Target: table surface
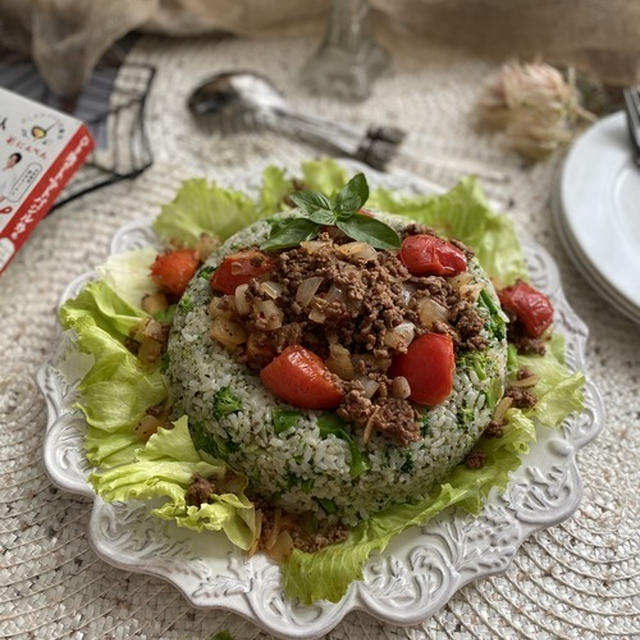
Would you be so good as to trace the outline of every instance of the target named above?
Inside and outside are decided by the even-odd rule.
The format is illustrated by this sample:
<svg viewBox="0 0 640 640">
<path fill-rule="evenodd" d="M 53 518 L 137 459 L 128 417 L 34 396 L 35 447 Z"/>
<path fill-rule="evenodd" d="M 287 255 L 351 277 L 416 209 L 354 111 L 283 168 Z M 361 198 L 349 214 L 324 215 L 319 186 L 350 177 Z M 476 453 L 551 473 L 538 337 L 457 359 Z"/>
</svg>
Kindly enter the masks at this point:
<svg viewBox="0 0 640 640">
<path fill-rule="evenodd" d="M 298 109 L 347 122 L 395 123 L 406 129 L 432 165 L 425 177 L 449 186 L 467 170 L 477 171 L 489 194 L 507 209 L 522 236 L 530 236 L 549 250 L 558 262 L 568 300 L 590 328 L 588 368 L 604 397 L 608 417 L 601 436 L 579 453 L 579 466 L 584 482 L 584 498 L 575 516 L 526 540 L 506 573 L 471 583 L 452 598 L 446 607 L 420 625 L 406 628 L 388 626 L 360 613 L 351 614 L 327 638 L 450 638 L 640 638 L 640 405 L 637 392 L 640 381 L 640 330 L 601 300 L 569 262 L 553 230 L 549 196 L 562 156 L 527 168 L 518 157 L 502 149 L 499 137 L 478 134 L 472 127 L 473 106 L 482 80 L 496 65 L 449 50 L 395 36 L 384 39 L 393 56 L 392 69 L 376 83 L 372 98 L 360 104 L 346 104 L 306 94 L 300 85 L 299 70 L 317 42 L 317 34 L 282 33 L 264 40 L 212 39 L 174 40 L 145 37 L 134 47 L 129 59 L 150 62 L 159 69 L 147 106 L 147 122 L 157 164 L 134 182 L 122 182 L 69 203 L 44 220 L 0 280 L 0 533 L 0 638 L 130 638 L 205 639 L 225 628 L 238 640 L 267 637 L 254 626 L 232 614 L 191 609 L 176 590 L 159 579 L 123 572 L 100 561 L 88 546 L 86 535 L 91 504 L 86 499 L 61 492 L 51 485 L 42 466 L 41 445 L 47 410 L 32 377 L 56 343 L 56 303 L 65 285 L 75 276 L 104 261 L 110 237 L 118 227 L 172 198 L 175 186 L 182 177 L 207 175 L 230 185 L 237 173 L 275 162 L 293 168 L 302 160 L 318 154 L 314 149 L 271 133 L 205 134 L 194 126 L 184 108 L 186 95 L 201 79 L 219 70 L 250 67 L 271 77 Z"/>
</svg>

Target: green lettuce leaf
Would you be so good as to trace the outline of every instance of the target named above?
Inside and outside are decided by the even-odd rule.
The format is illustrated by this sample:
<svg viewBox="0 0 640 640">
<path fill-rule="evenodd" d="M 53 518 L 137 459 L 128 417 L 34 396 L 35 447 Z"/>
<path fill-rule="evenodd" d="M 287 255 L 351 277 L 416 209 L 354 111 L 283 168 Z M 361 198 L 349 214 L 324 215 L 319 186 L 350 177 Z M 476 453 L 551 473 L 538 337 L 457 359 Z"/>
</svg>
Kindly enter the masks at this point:
<svg viewBox="0 0 640 640">
<path fill-rule="evenodd" d="M 205 461 L 201 459 L 190 438 L 187 417 L 183 416 L 175 422 L 172 429 L 159 428 L 157 433 L 151 436 L 143 448 L 138 450 L 133 461 L 105 470 L 92 473 L 90 479 L 95 489 L 105 501 L 149 500 L 156 498 L 165 498 L 165 502 L 150 512 L 157 517 L 173 521 L 180 526 L 200 531 L 204 530 L 223 531 L 232 543 L 247 551 L 252 546 L 256 533 L 255 512 L 252 504 L 244 494 L 215 494 L 210 497 L 211 502 L 199 506 L 186 504 L 186 492 L 195 473 L 208 478 L 214 476 L 220 479 L 225 475 L 226 467 L 223 461 Z"/>
<path fill-rule="evenodd" d="M 124 300 L 134 307 L 139 308 L 143 297 L 147 294 L 152 294 L 160 290 L 149 276 L 151 266 L 155 260 L 158 252 L 153 247 L 125 252 L 109 256 L 105 264 L 99 266 L 96 270 L 101 280 Z"/>
<path fill-rule="evenodd" d="M 526 367 L 540 379 L 533 390 L 538 399 L 531 413 L 539 423 L 549 427 L 557 427 L 569 413 L 581 411 L 584 405 L 584 400 L 582 390 L 585 380 L 584 374 L 578 370 L 571 375 L 563 362 L 564 357 L 563 346 L 564 340 L 562 336 L 555 334 L 543 357 L 532 355 L 517 355 L 518 367 Z"/>
<path fill-rule="evenodd" d="M 322 192 L 328 197 L 332 197 L 338 193 L 347 182 L 347 175 L 344 169 L 334 160 L 330 158 L 323 158 L 316 161 L 308 161 L 302 164 L 301 168 L 306 189 Z"/>
<path fill-rule="evenodd" d="M 521 248 L 511 220 L 506 216 L 494 213 L 489 207 L 480 187 L 473 177 L 464 179 L 448 192 L 439 196 L 418 196 L 402 197 L 384 189 L 377 189 L 371 195 L 366 206 L 405 216 L 434 228 L 445 235 L 460 240 L 473 248 L 483 268 L 494 278 L 504 284 L 510 284 L 518 278 L 529 280 Z"/>
<path fill-rule="evenodd" d="M 103 281 L 89 282 L 84 290 L 77 297 L 66 302 L 60 310 L 60 316 L 63 327 L 67 329 L 74 328 L 86 318 L 91 318 L 96 326 L 122 342 L 139 324 L 148 314 L 128 303 Z"/>
<path fill-rule="evenodd" d="M 226 239 L 238 231 L 259 219 L 260 214 L 255 203 L 244 193 L 220 187 L 214 182 L 208 183 L 206 179 L 191 179 L 184 182 L 173 201 L 163 206 L 160 214 L 153 223 L 152 227 L 159 237 L 167 242 L 174 240 L 187 247 L 194 247 L 201 234 L 206 233 Z"/>
<path fill-rule="evenodd" d="M 284 201 L 285 197 L 294 191 L 292 180 L 286 177 L 286 173 L 284 169 L 272 165 L 267 167 L 263 173 L 263 182 L 260 194 L 259 208 L 260 212 L 260 217 L 267 217 L 285 209 Z"/>
<path fill-rule="evenodd" d="M 508 414 L 508 434 L 499 439 L 483 439 L 481 446 L 487 455 L 487 462 L 480 470 L 469 470 L 462 466 L 457 467 L 445 483 L 435 489 L 430 496 L 415 503 L 396 505 L 376 514 L 353 529 L 345 542 L 326 547 L 314 553 L 308 553 L 295 549 L 289 561 L 283 567 L 284 588 L 286 595 L 307 604 L 323 599 L 335 602 L 341 599 L 352 581 L 362 579 L 362 569 L 373 551 L 382 551 L 394 536 L 411 526 L 422 525 L 447 508 L 457 505 L 475 513 L 479 510 L 483 499 L 494 486 L 504 489 L 508 479 L 508 473 L 519 465 L 521 454 L 528 452 L 529 444 L 535 440 L 535 432 L 532 422 L 518 410 L 511 410 Z"/>
<path fill-rule="evenodd" d="M 124 345 L 124 340 L 146 314 L 121 298 L 104 281 L 92 282 L 74 299 L 68 300 L 59 311 L 63 327 L 75 330 L 77 349 L 92 356 L 93 362 L 77 388 L 82 399 L 75 405 L 84 413 L 88 426 L 85 442 L 87 459 L 94 465 L 110 466 L 131 458 L 141 444 L 134 432 L 135 426 L 149 408 L 163 402 L 168 394 L 167 384 L 157 365 L 144 365 Z"/>
</svg>

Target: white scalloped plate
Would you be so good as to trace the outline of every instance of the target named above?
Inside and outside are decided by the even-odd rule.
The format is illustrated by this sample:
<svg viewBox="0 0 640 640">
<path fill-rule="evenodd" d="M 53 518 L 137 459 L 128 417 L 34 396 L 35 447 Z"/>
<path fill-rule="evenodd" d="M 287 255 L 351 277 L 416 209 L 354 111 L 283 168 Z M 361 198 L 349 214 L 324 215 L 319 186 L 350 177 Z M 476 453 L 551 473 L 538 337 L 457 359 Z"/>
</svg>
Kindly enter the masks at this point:
<svg viewBox="0 0 640 640">
<path fill-rule="evenodd" d="M 585 411 L 569 417 L 558 431 L 538 428 L 538 440 L 512 477 L 504 495 L 493 492 L 478 518 L 452 510 L 423 527 L 412 528 L 395 538 L 384 553 L 372 557 L 364 572 L 364 581 L 353 583 L 340 603 L 321 602 L 305 607 L 282 597 L 280 570 L 261 554 L 247 560 L 220 535 L 213 533 L 196 534 L 150 516 L 145 503 L 107 504 L 95 495 L 87 480 L 90 469 L 84 456 L 83 441 L 85 425 L 82 415 L 73 408 L 78 380 L 67 381 L 59 366 L 71 340 L 62 334 L 54 359 L 39 370 L 37 380 L 48 404 L 48 422 L 44 450 L 45 466 L 53 482 L 61 488 L 95 498 L 88 536 L 97 554 L 107 562 L 124 569 L 160 576 L 175 585 L 194 607 L 227 609 L 241 615 L 274 635 L 291 639 L 314 638 L 329 632 L 348 612 L 359 609 L 392 624 L 409 625 L 423 620 L 445 604 L 454 593 L 471 580 L 504 571 L 524 539 L 534 531 L 558 523 L 575 512 L 583 490 L 575 462 L 576 451 L 596 436 L 603 423 L 603 405 L 595 385 L 588 379 L 585 389 Z M 566 336 L 566 361 L 572 370 L 584 370 L 587 328 L 569 306 L 562 291 L 558 271 L 550 255 L 538 245 L 525 243 L 525 254 L 534 284 L 553 299 L 556 328 Z M 112 241 L 111 253 L 157 244 L 148 220 L 129 224 L 119 230 Z M 345 160 L 350 169 L 365 171 L 371 183 L 410 193 L 428 193 L 434 190 L 417 178 L 407 175 L 386 175 Z M 96 274 L 88 273 L 74 280 L 63 293 L 61 303 L 75 295 Z M 234 187 L 256 193 L 261 177 L 255 172 L 234 183 Z"/>
</svg>

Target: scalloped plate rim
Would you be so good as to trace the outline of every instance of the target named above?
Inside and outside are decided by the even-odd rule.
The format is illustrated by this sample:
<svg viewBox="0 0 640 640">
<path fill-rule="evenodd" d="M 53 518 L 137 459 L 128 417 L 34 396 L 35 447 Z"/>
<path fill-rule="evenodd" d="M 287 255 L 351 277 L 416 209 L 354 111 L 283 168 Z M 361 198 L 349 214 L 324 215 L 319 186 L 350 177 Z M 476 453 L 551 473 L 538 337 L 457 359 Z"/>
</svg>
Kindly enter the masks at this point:
<svg viewBox="0 0 640 640">
<path fill-rule="evenodd" d="M 604 408 L 599 390 L 586 373 L 585 395 L 591 398 L 594 417 L 587 432 L 569 443 L 564 468 L 576 483 L 569 495 L 569 505 L 546 512 L 546 518 L 532 521 L 515 518 L 519 528 L 519 535 L 512 545 L 505 564 L 494 568 L 480 567 L 465 575 L 453 568 L 452 578 L 435 600 L 427 601 L 425 610 L 416 609 L 413 613 L 397 608 L 391 613 L 392 605 L 376 609 L 373 596 L 365 599 L 363 592 L 368 588 L 365 582 L 352 583 L 342 600 L 337 603 L 331 603 L 310 623 L 284 630 L 268 620 L 260 617 L 252 604 L 239 595 L 215 597 L 228 602 L 201 603 L 175 578 L 171 577 L 171 570 L 129 560 L 121 560 L 109 552 L 108 546 L 100 542 L 96 520 L 99 515 L 102 502 L 88 482 L 83 486 L 74 478 L 65 477 L 65 470 L 58 467 L 50 449 L 52 439 L 60 427 L 58 418 L 65 403 L 58 404 L 50 397 L 48 385 L 50 368 L 55 368 L 55 360 L 53 355 L 37 372 L 36 381 L 45 398 L 47 407 L 47 428 L 44 447 L 46 471 L 52 482 L 64 490 L 93 498 L 88 537 L 91 548 L 106 562 L 123 570 L 131 570 L 160 578 L 176 587 L 191 606 L 200 609 L 231 611 L 278 637 L 298 640 L 316 638 L 330 631 L 350 612 L 359 611 L 366 613 L 381 621 L 401 626 L 409 626 L 424 620 L 444 605 L 462 587 L 475 579 L 502 573 L 510 566 L 520 546 L 534 532 L 561 522 L 575 512 L 581 500 L 583 487 L 575 457 L 578 450 L 596 438 L 604 423 Z M 555 262 L 546 249 L 528 240 L 523 240 L 524 251 L 531 251 L 542 258 L 554 277 L 555 289 L 549 292 L 557 301 L 557 306 L 565 312 L 578 330 L 576 339 L 578 363 L 584 366 L 584 352 L 589 330 L 569 305 L 564 294 Z M 340 161 L 353 168 L 365 171 L 383 181 L 395 180 L 406 187 L 412 186 L 416 191 L 433 193 L 433 186 L 410 174 L 382 175 L 354 161 Z M 113 236 L 110 246 L 110 254 L 115 253 L 118 243 L 129 231 L 140 230 L 148 231 L 152 218 L 146 217 L 122 225 Z M 88 271 L 73 279 L 65 289 L 60 301 L 61 305 L 75 287 L 95 276 L 95 271 Z M 244 176 L 245 182 L 255 175 L 255 171 L 248 171 Z M 374 555 L 369 562 L 385 557 L 384 553 Z M 446 520 L 455 521 L 455 511 L 448 514 Z M 417 533 L 415 537 L 419 537 L 421 528 L 415 527 Z M 58 330 L 58 344 L 63 334 Z M 506 495 L 512 483 L 513 473 L 507 489 Z M 244 181 L 242 176 L 236 182 Z"/>
</svg>

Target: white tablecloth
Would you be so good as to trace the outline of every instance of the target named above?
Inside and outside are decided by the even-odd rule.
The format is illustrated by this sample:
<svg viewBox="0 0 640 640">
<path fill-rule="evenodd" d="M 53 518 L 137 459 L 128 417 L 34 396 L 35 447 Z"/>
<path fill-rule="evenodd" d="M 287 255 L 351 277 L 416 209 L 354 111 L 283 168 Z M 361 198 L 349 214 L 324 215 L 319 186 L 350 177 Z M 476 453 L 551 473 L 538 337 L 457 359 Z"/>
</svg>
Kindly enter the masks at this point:
<svg viewBox="0 0 640 640">
<path fill-rule="evenodd" d="M 284 35 L 264 41 L 199 39 L 189 41 L 143 38 L 129 57 L 153 63 L 159 70 L 147 107 L 147 122 L 157 164 L 142 177 L 94 192 L 59 209 L 41 224 L 0 282 L 0 638 L 132 638 L 205 639 L 226 628 L 239 640 L 264 637 L 256 627 L 231 614 L 190 609 L 180 594 L 161 580 L 116 570 L 98 560 L 85 539 L 91 504 L 86 499 L 62 493 L 49 483 L 40 458 L 46 407 L 31 378 L 57 339 L 55 305 L 65 285 L 77 275 L 104 260 L 110 235 L 123 223 L 156 208 L 171 197 L 180 177 L 204 174 L 232 184 L 235 173 L 274 162 L 292 167 L 317 151 L 269 133 L 244 133 L 232 136 L 205 135 L 195 127 L 184 107 L 189 90 L 209 73 L 232 68 L 251 68 L 269 75 L 297 108 L 348 122 L 396 123 L 409 131 L 412 140 L 433 163 L 427 178 L 450 185 L 461 173 L 454 168 L 459 160 L 482 175 L 502 174 L 503 180 L 485 182 L 490 194 L 508 207 L 521 234 L 530 236 L 548 248 L 558 262 L 570 302 L 590 327 L 589 368 L 604 396 L 608 415 L 602 436 L 580 453 L 579 464 L 585 487 L 584 498 L 574 518 L 534 535 L 521 547 L 507 573 L 470 584 L 452 598 L 448 605 L 423 624 L 409 628 L 389 627 L 363 614 L 352 614 L 328 636 L 333 639 L 444 638 L 640 638 L 640 401 L 640 330 L 606 305 L 569 263 L 555 236 L 548 201 L 560 157 L 527 169 L 519 158 L 500 149 L 499 139 L 474 133 L 470 121 L 480 82 L 494 65 L 450 51 L 393 37 L 386 43 L 393 53 L 393 69 L 375 85 L 374 96 L 362 104 L 346 104 L 307 95 L 300 87 L 299 68 L 315 47 L 317 35 Z"/>
</svg>

